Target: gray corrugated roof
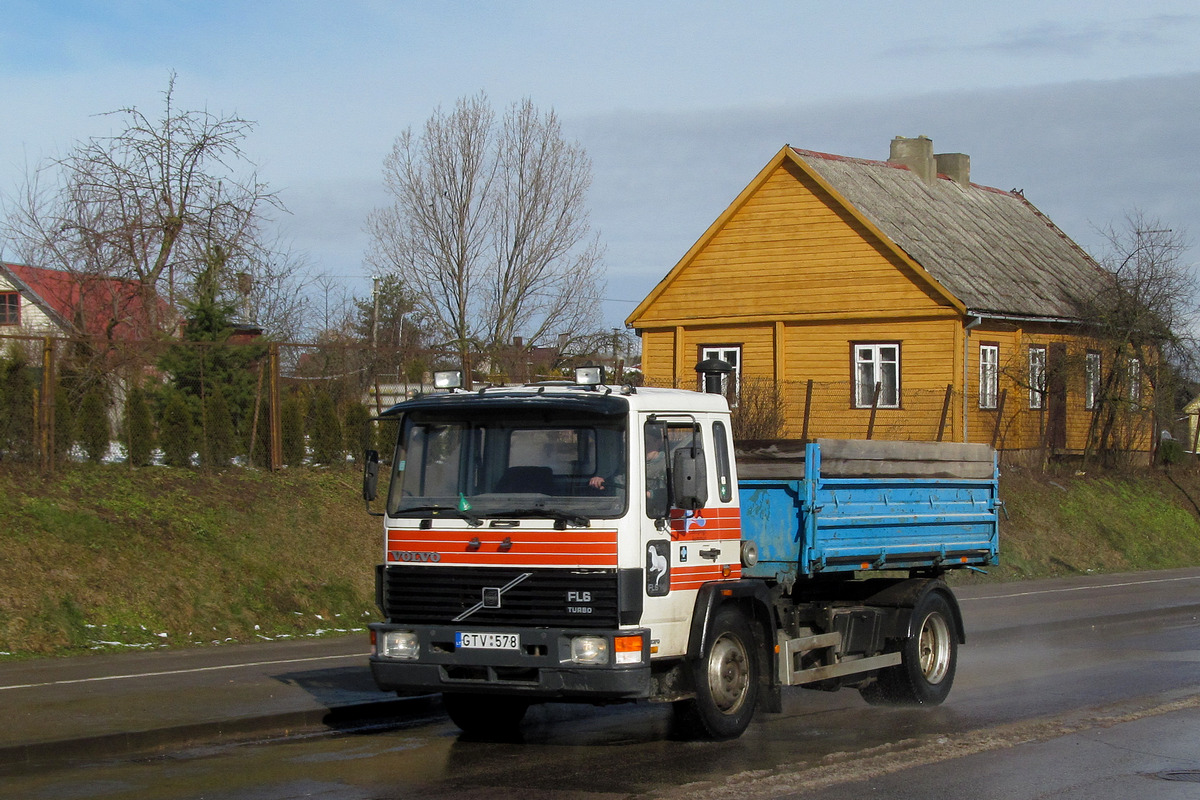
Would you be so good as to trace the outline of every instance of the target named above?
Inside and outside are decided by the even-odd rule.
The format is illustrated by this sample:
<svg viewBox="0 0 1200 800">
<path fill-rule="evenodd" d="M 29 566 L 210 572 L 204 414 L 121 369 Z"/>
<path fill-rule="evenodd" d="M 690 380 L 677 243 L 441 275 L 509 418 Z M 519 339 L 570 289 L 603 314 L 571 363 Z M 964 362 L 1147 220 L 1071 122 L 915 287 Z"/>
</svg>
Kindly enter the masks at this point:
<svg viewBox="0 0 1200 800">
<path fill-rule="evenodd" d="M 943 176 L 928 184 L 908 168 L 891 163 L 847 158 L 793 148 L 799 157 L 880 230 L 968 307 L 969 311 L 1021 316 L 1079 318 L 1082 314 L 1081 304 L 1107 281 L 1107 274 L 1083 251 L 1021 195 L 972 184 L 965 186 Z"/>
</svg>

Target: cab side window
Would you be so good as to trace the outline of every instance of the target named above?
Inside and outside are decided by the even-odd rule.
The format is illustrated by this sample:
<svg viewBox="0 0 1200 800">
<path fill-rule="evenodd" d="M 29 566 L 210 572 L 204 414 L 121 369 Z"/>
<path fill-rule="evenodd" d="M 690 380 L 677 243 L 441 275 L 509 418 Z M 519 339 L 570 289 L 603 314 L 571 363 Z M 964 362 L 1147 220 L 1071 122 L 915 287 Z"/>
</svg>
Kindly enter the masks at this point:
<svg viewBox="0 0 1200 800">
<path fill-rule="evenodd" d="M 668 517 L 670 504 L 667 486 L 667 425 L 663 423 L 646 423 L 644 435 L 646 514 L 650 519 L 658 519 Z"/>
<path fill-rule="evenodd" d="M 721 502 L 730 502 L 733 494 L 733 488 L 731 482 L 731 471 L 730 450 L 724 422 L 717 421 L 713 423 L 713 434 L 716 462 L 718 489 L 718 495 Z"/>
</svg>

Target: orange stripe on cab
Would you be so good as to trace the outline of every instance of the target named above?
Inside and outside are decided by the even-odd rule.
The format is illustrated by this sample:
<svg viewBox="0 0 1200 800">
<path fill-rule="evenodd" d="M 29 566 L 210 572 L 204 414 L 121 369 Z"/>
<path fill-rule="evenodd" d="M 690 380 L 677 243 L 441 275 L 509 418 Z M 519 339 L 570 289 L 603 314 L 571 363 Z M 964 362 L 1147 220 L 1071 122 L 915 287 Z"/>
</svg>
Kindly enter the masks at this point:
<svg viewBox="0 0 1200 800">
<path fill-rule="evenodd" d="M 433 563 L 451 565 L 507 566 L 613 567 L 617 565 L 617 530 L 573 529 L 563 531 L 507 529 L 473 530 L 425 530 L 389 529 L 387 535 L 387 550 L 386 559 L 388 563 Z"/>
</svg>

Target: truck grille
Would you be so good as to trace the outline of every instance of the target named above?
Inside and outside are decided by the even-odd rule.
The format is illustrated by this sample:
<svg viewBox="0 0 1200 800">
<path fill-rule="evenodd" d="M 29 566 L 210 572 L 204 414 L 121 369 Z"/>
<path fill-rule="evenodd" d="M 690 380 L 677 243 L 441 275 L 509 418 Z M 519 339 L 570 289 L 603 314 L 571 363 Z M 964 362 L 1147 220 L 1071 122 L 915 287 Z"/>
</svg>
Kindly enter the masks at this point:
<svg viewBox="0 0 1200 800">
<path fill-rule="evenodd" d="M 509 569 L 408 566 L 388 566 L 383 570 L 382 599 L 385 616 L 392 621 L 413 624 L 450 624 L 461 615 L 482 602 L 485 588 L 493 594 L 529 572 L 528 576 L 502 594 L 499 608 L 480 608 L 460 621 L 464 625 L 501 625 L 547 627 L 616 627 L 619 619 L 618 575 L 617 570 Z"/>
</svg>

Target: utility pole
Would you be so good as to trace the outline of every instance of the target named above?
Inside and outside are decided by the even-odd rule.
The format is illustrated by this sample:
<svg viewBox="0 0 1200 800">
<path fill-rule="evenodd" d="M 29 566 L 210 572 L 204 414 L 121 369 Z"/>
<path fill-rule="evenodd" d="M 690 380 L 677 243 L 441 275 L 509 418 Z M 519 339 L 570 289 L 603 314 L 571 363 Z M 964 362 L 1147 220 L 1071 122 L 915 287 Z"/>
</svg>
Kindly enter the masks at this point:
<svg viewBox="0 0 1200 800">
<path fill-rule="evenodd" d="M 380 297 L 379 289 L 380 275 L 372 275 L 373 287 L 373 312 L 371 342 L 372 348 L 377 350 L 378 338 L 378 329 Z"/>
<path fill-rule="evenodd" d="M 612 373 L 614 381 L 620 381 L 620 374 L 618 356 L 618 350 L 620 342 L 620 334 L 618 328 L 612 327 Z"/>
</svg>

